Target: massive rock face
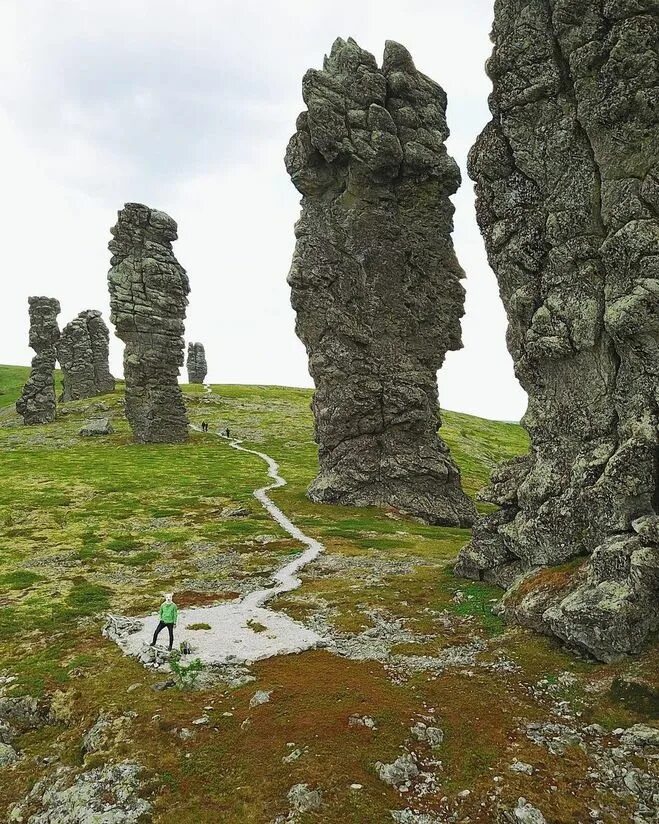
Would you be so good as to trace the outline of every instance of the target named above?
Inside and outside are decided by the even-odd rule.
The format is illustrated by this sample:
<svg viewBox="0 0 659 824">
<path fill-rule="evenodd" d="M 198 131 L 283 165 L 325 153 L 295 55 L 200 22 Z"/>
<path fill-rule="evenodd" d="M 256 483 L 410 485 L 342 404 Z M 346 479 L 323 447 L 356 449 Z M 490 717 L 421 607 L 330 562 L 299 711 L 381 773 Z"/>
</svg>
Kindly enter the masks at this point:
<svg viewBox="0 0 659 824">
<path fill-rule="evenodd" d="M 207 365 L 204 346 L 202 343 L 194 343 L 190 342 L 188 345 L 186 365 L 188 374 L 188 383 L 203 384 L 207 373 Z"/>
<path fill-rule="evenodd" d="M 652 0 L 498 0 L 495 6 L 494 53 L 487 66 L 494 88 L 490 102 L 493 118 L 471 151 L 470 172 L 477 185 L 477 215 L 509 319 L 508 342 L 519 380 L 529 394 L 529 406 L 523 422 L 532 439 L 531 454 L 499 468 L 483 496 L 502 508 L 479 522 L 457 565 L 457 572 L 509 585 L 523 571 L 531 574 L 507 596 L 508 613 L 606 660 L 637 650 L 659 622 L 659 147 L 657 104 L 659 97 L 659 4 Z M 563 565 L 553 574 L 533 575 L 533 569 Z"/>
<path fill-rule="evenodd" d="M 57 319 L 60 309 L 60 304 L 56 299 L 47 297 L 28 297 L 30 322 L 29 342 L 36 355 L 32 361 L 30 375 L 16 404 L 16 410 L 23 418 L 25 424 L 40 424 L 52 422 L 56 415 L 56 401 L 54 375 L 57 357 L 57 345 L 60 335 Z"/>
<path fill-rule="evenodd" d="M 172 241 L 177 239 L 177 224 L 169 215 L 140 204 L 127 203 L 119 213 L 117 223 L 111 230 L 113 238 L 108 245 L 112 255 L 108 278 L 111 301 L 111 321 L 116 325 L 116 334 L 125 342 L 124 373 L 126 384 L 126 415 L 137 442 L 180 442 L 187 438 L 188 422 L 181 392 L 177 381 L 179 368 L 183 363 L 184 344 L 183 339 L 189 280 L 172 252 Z"/>
<path fill-rule="evenodd" d="M 62 368 L 63 390 L 61 398 L 63 402 L 91 397 L 113 391 L 115 383 L 109 369 L 108 361 L 109 353 L 109 332 L 98 310 L 87 310 L 82 312 L 65 326 L 57 347 L 58 359 Z"/>
<path fill-rule="evenodd" d="M 461 489 L 459 471 L 437 433 L 440 424 L 436 375 L 448 350 L 460 349 L 464 291 L 460 281 L 464 274 L 455 256 L 451 240 L 453 208 L 449 198 L 461 182 L 457 164 L 446 154 L 446 95 L 438 85 L 417 71 L 408 52 L 396 42 L 386 43 L 382 68 L 352 40 L 337 39 L 321 71 L 309 70 L 303 78 L 303 97 L 308 109 L 300 115 L 286 152 L 286 166 L 295 186 L 303 194 L 301 218 L 296 226 L 296 247 L 289 277 L 297 331 L 309 354 L 309 367 L 316 386 L 313 405 L 321 471 L 308 490 L 312 500 L 355 505 L 391 505 L 437 524 L 468 525 L 474 520 L 474 506 Z"/>
</svg>

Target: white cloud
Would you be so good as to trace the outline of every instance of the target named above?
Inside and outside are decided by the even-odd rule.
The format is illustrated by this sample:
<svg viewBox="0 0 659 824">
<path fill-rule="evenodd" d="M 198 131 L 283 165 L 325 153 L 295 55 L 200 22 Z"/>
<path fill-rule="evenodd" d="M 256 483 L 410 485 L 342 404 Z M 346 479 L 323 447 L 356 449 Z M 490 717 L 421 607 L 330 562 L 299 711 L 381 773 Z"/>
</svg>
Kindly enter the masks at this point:
<svg viewBox="0 0 659 824">
<path fill-rule="evenodd" d="M 380 59 L 385 39 L 397 39 L 410 49 L 419 68 L 444 86 L 449 96 L 450 150 L 464 169 L 468 148 L 487 119 L 488 82 L 482 66 L 491 48 L 487 37 L 492 12 L 489 0 L 336 1 L 330 5 L 298 0 L 116 0 L 112 4 L 89 0 L 6 0 L 0 7 L 0 166 L 4 197 L 0 203 L 5 277 L 11 286 L 3 304 L 0 361 L 27 363 L 27 295 L 49 293 L 62 301 L 62 324 L 83 308 L 109 309 L 106 288 L 109 229 L 124 201 L 140 201 L 168 211 L 179 223 L 178 257 L 189 272 L 192 288 L 187 327 L 189 338 L 206 342 L 212 380 L 310 385 L 304 349 L 295 336 L 286 282 L 300 198 L 285 174 L 282 157 L 301 105 L 301 77 L 309 66 L 319 66 L 336 36 L 352 36 Z M 449 355 L 440 375 L 440 398 L 444 407 L 513 420 L 523 413 L 526 398 L 514 378 L 504 339 L 505 319 L 475 221 L 472 188 L 464 172 L 464 184 L 456 199 L 456 249 L 467 274 L 467 314 L 463 323 L 464 350 Z M 120 372 L 120 344 L 112 344 L 112 366 Z"/>
</svg>

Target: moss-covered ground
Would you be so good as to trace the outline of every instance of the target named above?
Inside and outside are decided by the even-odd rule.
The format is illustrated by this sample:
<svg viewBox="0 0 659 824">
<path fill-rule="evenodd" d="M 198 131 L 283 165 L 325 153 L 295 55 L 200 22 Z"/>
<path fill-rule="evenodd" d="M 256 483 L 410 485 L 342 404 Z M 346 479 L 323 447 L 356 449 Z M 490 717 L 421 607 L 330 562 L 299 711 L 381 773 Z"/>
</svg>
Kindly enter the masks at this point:
<svg viewBox="0 0 659 824">
<path fill-rule="evenodd" d="M 522 729 L 527 721 L 555 721 L 560 701 L 566 701 L 584 724 L 597 722 L 608 730 L 640 721 L 656 723 L 659 677 L 656 646 L 641 657 L 609 666 L 578 659 L 547 639 L 504 625 L 493 611 L 501 592 L 487 585 L 454 578 L 451 565 L 469 530 L 428 527 L 393 512 L 313 504 L 304 494 L 317 466 L 308 391 L 281 387 L 215 386 L 210 397 L 199 387 L 184 387 L 191 421 L 225 429 L 277 460 L 288 485 L 272 494 L 279 506 L 308 534 L 324 542 L 326 554 L 302 573 L 302 587 L 270 604 L 301 621 L 319 621 L 345 643 L 366 636 L 382 616 L 406 630 L 390 649 L 391 661 L 318 650 L 261 661 L 251 669 L 256 681 L 237 688 L 217 686 L 190 691 L 152 689 L 163 677 L 144 668 L 100 635 L 106 612 L 137 615 L 156 610 L 164 591 L 173 590 L 181 606 L 212 604 L 268 583 L 271 572 L 300 549 L 258 506 L 251 492 L 266 481 L 265 466 L 257 457 L 232 450 L 224 439 L 194 431 L 186 445 L 134 445 L 121 411 L 122 392 L 62 406 L 54 425 L 24 428 L 11 410 L 27 370 L 0 366 L 0 463 L 0 676 L 10 677 L 5 695 L 59 695 L 69 706 L 67 721 L 24 735 L 17 743 L 22 759 L 0 773 L 0 816 L 50 769 L 47 756 L 82 770 L 81 738 L 100 712 L 135 713 L 128 737 L 84 765 L 131 757 L 146 767 L 155 822 L 268 822 L 288 812 L 287 791 L 298 782 L 323 789 L 323 808 L 297 817 L 298 822 L 387 822 L 406 799 L 378 778 L 374 763 L 395 760 L 420 715 L 434 717 L 446 736 L 433 756 L 439 785 L 418 803 L 427 811 L 457 810 L 459 821 L 495 822 L 497 809 L 525 796 L 553 822 L 585 821 L 598 799 L 584 752 L 576 746 L 558 757 L 530 741 Z M 528 449 L 521 427 L 444 411 L 442 433 L 462 471 L 464 486 L 471 495 L 485 483 L 494 464 Z M 85 440 L 77 435 L 83 420 L 94 414 L 112 414 L 115 435 Z M 432 660 L 469 645 L 478 647 L 478 659 L 432 669 Z M 606 801 L 619 817 L 600 820 L 632 820 L 625 797 Z M 509 771 L 513 757 L 536 766 L 532 776 Z M 256 689 L 271 690 L 270 702 L 250 708 L 250 700 Z M 347 723 L 350 715 L 369 715 L 377 729 Z M 301 750 L 300 758 L 283 760 L 295 749 Z M 205 714 L 209 723 L 192 725 Z"/>
</svg>

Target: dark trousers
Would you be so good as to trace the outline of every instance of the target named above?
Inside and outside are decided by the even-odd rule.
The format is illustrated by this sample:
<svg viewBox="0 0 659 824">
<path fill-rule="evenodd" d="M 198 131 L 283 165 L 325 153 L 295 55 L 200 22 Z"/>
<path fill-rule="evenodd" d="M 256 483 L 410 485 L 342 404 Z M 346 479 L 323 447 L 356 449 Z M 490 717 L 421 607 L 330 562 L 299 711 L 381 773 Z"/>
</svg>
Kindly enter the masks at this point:
<svg viewBox="0 0 659 824">
<path fill-rule="evenodd" d="M 173 646 L 173 633 L 174 623 L 167 623 L 160 621 L 155 631 L 153 636 L 152 645 L 156 645 L 157 638 L 162 629 L 166 627 L 168 629 L 169 637 L 169 650 L 171 650 Z"/>
</svg>

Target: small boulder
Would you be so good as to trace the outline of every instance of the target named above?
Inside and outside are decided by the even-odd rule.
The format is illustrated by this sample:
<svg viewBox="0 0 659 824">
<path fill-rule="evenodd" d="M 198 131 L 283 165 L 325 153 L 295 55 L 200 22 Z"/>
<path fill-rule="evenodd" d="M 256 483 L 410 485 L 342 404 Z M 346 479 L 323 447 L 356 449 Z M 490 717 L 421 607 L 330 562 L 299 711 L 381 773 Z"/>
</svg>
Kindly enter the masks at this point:
<svg viewBox="0 0 659 824">
<path fill-rule="evenodd" d="M 628 728 L 622 733 L 621 738 L 622 743 L 628 746 L 637 748 L 652 747 L 659 748 L 659 729 L 651 727 L 645 724 L 639 723 Z"/>
<path fill-rule="evenodd" d="M 308 784 L 301 783 L 293 786 L 289 791 L 287 796 L 291 809 L 292 813 L 305 813 L 319 809 L 322 803 L 322 792 L 318 789 L 313 790 L 309 788 Z"/>
<path fill-rule="evenodd" d="M 259 690 L 251 697 L 249 704 L 250 708 L 253 708 L 262 704 L 270 702 L 270 696 L 272 691 Z"/>
<path fill-rule="evenodd" d="M 15 750 L 10 744 L 0 743 L 0 768 L 8 766 L 14 763 L 19 758 Z"/>
<path fill-rule="evenodd" d="M 391 763 L 376 762 L 375 766 L 379 777 L 383 782 L 398 789 L 402 786 L 409 783 L 418 776 L 419 770 L 414 755 L 409 753 L 405 753 Z"/>
<path fill-rule="evenodd" d="M 79 433 L 82 437 L 103 436 L 113 434 L 114 431 L 109 417 L 104 417 L 87 421 L 80 430 Z"/>
</svg>

